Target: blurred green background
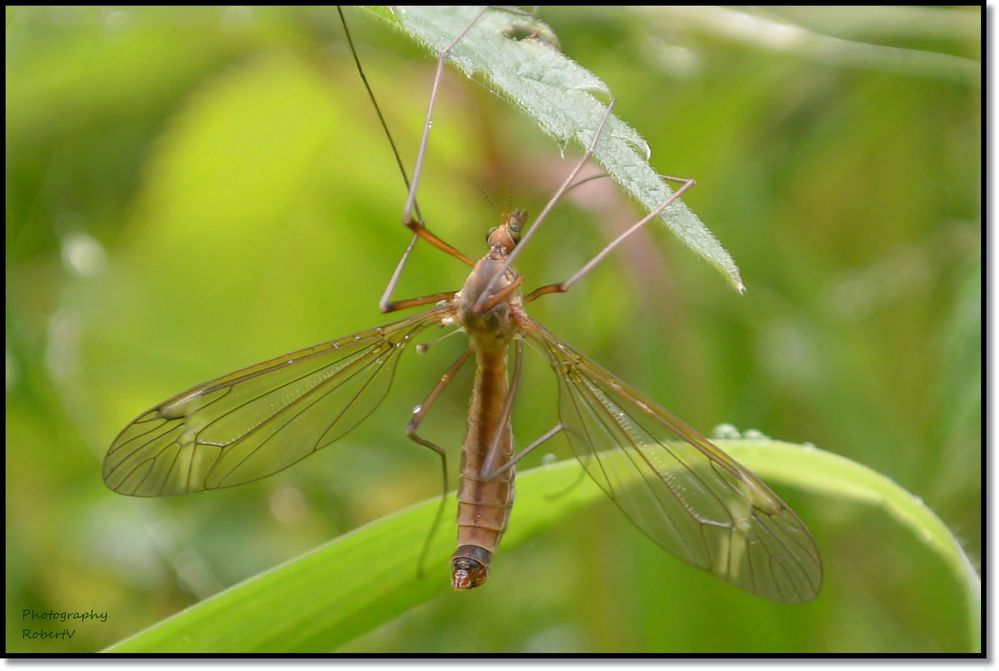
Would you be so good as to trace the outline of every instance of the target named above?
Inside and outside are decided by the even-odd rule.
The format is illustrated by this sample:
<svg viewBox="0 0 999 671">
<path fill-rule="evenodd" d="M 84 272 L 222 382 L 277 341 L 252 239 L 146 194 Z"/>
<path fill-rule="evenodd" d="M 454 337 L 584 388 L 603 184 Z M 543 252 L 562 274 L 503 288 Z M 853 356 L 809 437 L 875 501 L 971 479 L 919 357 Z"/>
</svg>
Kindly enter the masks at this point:
<svg viewBox="0 0 999 671">
<path fill-rule="evenodd" d="M 376 303 L 409 236 L 399 223 L 406 190 L 356 74 L 334 9 L 232 9 L 7 8 L 6 239 L 7 650 L 57 652 L 98 650 L 221 589 L 366 522 L 439 492 L 437 461 L 403 437 L 409 413 L 464 346 L 456 336 L 405 357 L 385 406 L 340 444 L 268 480 L 230 490 L 172 499 L 118 497 L 101 484 L 100 462 L 115 433 L 141 411 L 197 382 L 284 352 L 385 322 Z M 938 513 L 977 561 L 981 550 L 981 244 L 980 9 L 891 8 L 710 9 L 541 9 L 567 54 L 604 79 L 618 100 L 617 113 L 648 139 L 657 171 L 698 179 L 686 200 L 735 257 L 749 292 L 743 296 L 660 226 L 652 225 L 569 293 L 532 304 L 532 314 L 565 339 L 706 433 L 722 421 L 837 452 L 890 476 Z M 879 510 L 781 490 L 812 530 L 823 553 L 827 583 L 815 603 L 794 607 L 762 602 L 664 555 L 605 501 L 496 560 L 489 584 L 473 593 L 446 593 L 350 644 L 353 651 L 968 651 L 959 587 L 935 557 Z M 538 212 L 574 158 L 481 85 L 448 72 L 440 96 L 419 204 L 432 229 L 472 256 L 482 254 L 484 233 L 510 203 Z M 360 10 L 348 10 L 361 55 L 408 167 L 414 160 L 433 71 L 433 60 L 400 33 Z M 531 286 L 564 279 L 641 212 L 610 184 L 597 182 L 562 205 L 518 265 Z M 522 444 L 555 423 L 554 387 L 545 361 L 530 354 L 514 425 Z M 401 297 L 460 288 L 464 266 L 423 245 L 396 292 Z M 24 641 L 25 609 L 109 612 L 108 622 L 80 624 L 72 640 Z M 465 374 L 442 399 L 423 431 L 451 449 L 455 474 L 471 377 Z"/>
</svg>

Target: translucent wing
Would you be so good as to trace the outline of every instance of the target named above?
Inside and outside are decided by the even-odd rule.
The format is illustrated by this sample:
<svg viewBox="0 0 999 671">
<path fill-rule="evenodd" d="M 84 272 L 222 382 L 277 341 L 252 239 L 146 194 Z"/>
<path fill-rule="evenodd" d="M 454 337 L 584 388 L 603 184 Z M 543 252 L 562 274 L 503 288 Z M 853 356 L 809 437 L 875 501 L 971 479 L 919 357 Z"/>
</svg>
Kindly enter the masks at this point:
<svg viewBox="0 0 999 671">
<path fill-rule="evenodd" d="M 792 510 L 765 484 L 696 431 L 554 337 L 544 327 L 532 322 L 524 334 L 546 352 L 560 382 L 560 417 L 570 444 L 587 472 L 638 528 L 670 553 L 749 592 L 774 601 L 803 602 L 816 597 L 822 582 L 821 560 L 811 534 Z"/>
<path fill-rule="evenodd" d="M 111 445 L 104 461 L 103 476 L 108 487 L 122 494 L 141 496 L 173 495 L 237 485 L 274 474 L 344 436 L 375 409 L 388 392 L 399 355 L 412 338 L 431 325 L 449 323 L 454 309 L 450 303 L 420 315 L 272 359 L 197 386 L 143 413 L 123 430 Z"/>
</svg>

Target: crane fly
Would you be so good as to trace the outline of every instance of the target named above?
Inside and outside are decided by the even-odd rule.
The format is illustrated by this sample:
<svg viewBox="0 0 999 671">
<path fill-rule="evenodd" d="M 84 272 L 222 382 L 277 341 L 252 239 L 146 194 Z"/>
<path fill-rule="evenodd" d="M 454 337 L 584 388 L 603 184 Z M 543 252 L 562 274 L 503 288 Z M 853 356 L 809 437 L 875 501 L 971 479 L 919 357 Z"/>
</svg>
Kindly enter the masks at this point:
<svg viewBox="0 0 999 671">
<path fill-rule="evenodd" d="M 617 238 L 568 280 L 521 294 L 522 277 L 511 264 L 592 155 L 613 108 L 612 99 L 585 152 L 530 228 L 525 210 L 509 211 L 486 236 L 487 254 L 475 262 L 429 231 L 418 210 L 416 193 L 428 139 L 435 97 L 447 55 L 485 10 L 438 55 L 437 69 L 412 182 L 402 170 L 409 192 L 402 220 L 413 234 L 379 304 L 385 312 L 430 305 L 425 311 L 398 321 L 271 359 L 194 387 L 142 413 L 119 434 L 108 451 L 103 468 L 104 481 L 113 491 L 134 496 L 167 496 L 235 486 L 274 474 L 341 438 L 374 412 L 389 390 L 398 359 L 422 332 L 439 325 L 466 331 L 470 345 L 415 410 L 406 432 L 409 438 L 439 455 L 447 492 L 446 450 L 418 434 L 420 423 L 457 372 L 474 357 L 476 369 L 457 491 L 457 548 L 451 558 L 451 584 L 457 590 L 481 586 L 509 522 L 514 496 L 515 464 L 554 435 L 563 434 L 583 469 L 637 528 L 670 553 L 749 592 L 774 601 L 803 602 L 816 597 L 822 581 L 821 561 L 812 537 L 798 516 L 764 483 L 695 430 L 561 340 L 526 314 L 525 305 L 543 296 L 568 291 L 627 236 L 658 215 L 695 183 L 687 179 L 666 201 Z M 558 382 L 558 424 L 522 449 L 515 450 L 510 415 L 520 379 L 525 343 L 545 355 Z M 390 296 L 414 246 L 421 239 L 473 267 L 461 290 L 393 302 Z M 377 112 L 381 115 L 351 42 L 356 64 Z"/>
</svg>

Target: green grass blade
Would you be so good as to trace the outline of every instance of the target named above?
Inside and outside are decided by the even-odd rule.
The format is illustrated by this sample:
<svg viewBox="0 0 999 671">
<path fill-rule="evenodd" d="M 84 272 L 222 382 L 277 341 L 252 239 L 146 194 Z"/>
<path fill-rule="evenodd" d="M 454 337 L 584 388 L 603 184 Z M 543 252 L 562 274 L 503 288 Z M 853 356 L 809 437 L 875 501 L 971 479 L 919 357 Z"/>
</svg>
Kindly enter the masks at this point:
<svg viewBox="0 0 999 671">
<path fill-rule="evenodd" d="M 606 110 L 607 103 L 593 94 L 609 97 L 608 87 L 596 76 L 541 40 L 535 39 L 512 39 L 506 36 L 512 27 L 527 25 L 551 30 L 539 21 L 509 11 L 488 10 L 450 53 L 450 61 L 469 76 L 481 76 L 491 89 L 517 106 L 564 147 L 574 141 L 583 146 L 588 145 Z M 632 128 L 612 114 L 593 155 L 608 173 L 649 211 L 660 205 L 673 193 L 649 164 L 651 150 L 645 140 Z M 386 8 L 372 9 L 373 13 L 401 28 L 422 45 L 437 54 L 467 27 L 481 7 L 398 7 L 394 13 Z M 660 214 L 660 219 L 687 245 L 721 271 L 740 292 L 744 290 L 737 265 L 729 254 L 696 215 L 680 200 Z"/>
<path fill-rule="evenodd" d="M 224 652 L 231 651 L 254 652 L 330 651 L 450 588 L 447 559 L 454 548 L 454 527 L 446 523 L 452 518 L 456 503 L 453 492 L 447 499 L 443 524 L 428 552 L 425 575 L 417 577 L 418 558 L 441 500 L 433 498 L 357 529 L 295 559 L 245 581 L 183 611 L 109 648 L 107 652 Z M 518 491 L 526 490 L 519 499 L 515 522 L 504 540 L 504 547 L 514 546 L 564 517 L 568 512 L 600 496 L 598 488 L 587 481 L 553 502 L 545 495 L 570 487 L 579 471 L 575 462 L 562 462 L 518 475 Z"/>
<path fill-rule="evenodd" d="M 273 569 L 245 581 L 179 613 L 109 648 L 107 652 L 284 652 L 331 651 L 450 588 L 445 561 L 454 546 L 453 529 L 445 523 L 428 552 L 426 575 L 417 577 L 416 567 L 425 537 L 440 502 L 434 498 L 367 525 Z M 767 480 L 824 495 L 877 505 L 916 534 L 928 548 L 943 557 L 964 588 L 973 642 L 979 648 L 980 579 L 952 533 L 922 502 L 883 476 L 859 464 L 821 450 L 774 441 L 722 440 L 716 444 Z M 579 466 L 575 461 L 566 461 L 518 474 L 518 498 L 503 549 L 509 549 L 550 527 L 574 510 L 604 497 L 601 491 L 588 479 L 553 501 L 548 494 L 568 488 L 577 478 Z M 445 520 L 455 508 L 453 494 L 446 499 Z"/>
<path fill-rule="evenodd" d="M 768 481 L 784 483 L 806 491 L 825 495 L 842 500 L 849 500 L 878 507 L 910 530 L 925 546 L 943 559 L 957 582 L 963 586 L 963 596 L 967 611 L 969 640 L 976 651 L 981 649 L 981 580 L 972 562 L 955 536 L 939 517 L 915 496 L 882 474 L 844 457 L 812 447 L 771 440 L 714 441 L 732 456 Z"/>
</svg>

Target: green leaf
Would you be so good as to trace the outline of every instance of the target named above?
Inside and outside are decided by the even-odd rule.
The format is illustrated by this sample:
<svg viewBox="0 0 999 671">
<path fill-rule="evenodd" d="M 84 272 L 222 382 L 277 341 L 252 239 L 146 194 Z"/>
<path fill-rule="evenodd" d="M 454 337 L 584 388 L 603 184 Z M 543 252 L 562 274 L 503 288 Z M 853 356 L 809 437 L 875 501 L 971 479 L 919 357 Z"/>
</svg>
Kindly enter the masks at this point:
<svg viewBox="0 0 999 671">
<path fill-rule="evenodd" d="M 767 480 L 786 483 L 814 493 L 823 494 L 839 500 L 850 500 L 879 507 L 912 532 L 921 542 L 945 561 L 955 580 L 963 586 L 969 630 L 969 640 L 975 650 L 981 650 L 981 580 L 973 564 L 954 535 L 938 516 L 923 503 L 922 499 L 913 495 L 884 475 L 844 457 L 812 447 L 770 440 L 714 441 L 732 456 Z"/>
<path fill-rule="evenodd" d="M 437 532 L 426 558 L 427 573 L 417 576 L 418 558 L 441 501 L 436 497 L 357 529 L 295 559 L 211 597 L 106 650 L 110 652 L 330 651 L 449 588 L 448 557 L 454 549 L 454 533 Z M 576 462 L 562 462 L 518 475 L 518 491 L 527 489 L 517 504 L 516 521 L 504 538 L 504 547 L 512 547 L 550 526 L 569 512 L 602 495 L 596 486 L 588 481 L 552 502 L 546 496 L 574 484 L 579 468 Z M 451 513 L 456 507 L 454 492 L 446 498 L 444 511 Z"/>
<path fill-rule="evenodd" d="M 506 98 L 532 118 L 564 147 L 574 140 L 584 147 L 589 144 L 608 106 L 595 95 L 610 96 L 609 89 L 599 78 L 541 39 L 513 39 L 507 35 L 527 24 L 546 35 L 552 30 L 537 20 L 509 11 L 490 9 L 478 20 L 450 52 L 449 59 L 470 77 L 480 74 L 494 92 Z M 672 193 L 649 163 L 651 150 L 643 137 L 612 113 L 593 155 L 612 177 L 650 211 L 665 202 Z M 397 7 L 394 13 L 385 8 L 378 8 L 374 13 L 398 26 L 435 54 L 441 51 L 466 29 L 482 7 Z M 680 200 L 662 211 L 660 218 L 682 241 L 725 274 L 737 290 L 744 291 L 738 268 L 731 256 L 695 214 Z"/>
<path fill-rule="evenodd" d="M 450 588 L 442 569 L 453 546 L 453 533 L 437 533 L 425 561 L 430 570 L 420 578 L 416 569 L 424 540 L 441 502 L 433 498 L 353 531 L 293 560 L 243 582 L 177 614 L 109 648 L 107 652 L 281 652 L 331 651 Z M 980 610 L 980 579 L 952 533 L 922 502 L 885 477 L 861 465 L 812 447 L 766 440 L 718 440 L 717 445 L 769 481 L 797 487 L 813 493 L 876 505 L 914 532 L 926 547 L 941 556 L 964 587 L 974 647 L 979 647 L 977 614 Z M 572 459 L 518 474 L 518 499 L 503 547 L 506 551 L 545 530 L 571 512 L 605 496 L 589 478 L 573 488 L 580 466 Z M 453 493 L 445 501 L 445 511 L 454 511 L 455 501 Z M 569 489 L 565 495 L 552 499 L 551 492 Z"/>
</svg>

